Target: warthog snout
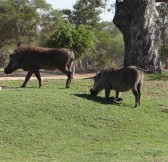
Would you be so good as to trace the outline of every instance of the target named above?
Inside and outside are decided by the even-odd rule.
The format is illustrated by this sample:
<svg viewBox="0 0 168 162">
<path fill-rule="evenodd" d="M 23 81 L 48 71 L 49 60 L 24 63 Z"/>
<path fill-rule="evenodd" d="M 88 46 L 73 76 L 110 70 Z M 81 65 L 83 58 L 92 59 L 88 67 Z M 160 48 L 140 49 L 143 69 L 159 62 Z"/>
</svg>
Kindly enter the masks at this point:
<svg viewBox="0 0 168 162">
<path fill-rule="evenodd" d="M 4 71 L 5 74 L 11 74 L 12 72 L 12 70 L 5 68 Z"/>
<path fill-rule="evenodd" d="M 90 94 L 94 96 L 95 96 L 99 93 L 96 91 L 95 91 L 92 87 L 90 90 Z"/>
</svg>

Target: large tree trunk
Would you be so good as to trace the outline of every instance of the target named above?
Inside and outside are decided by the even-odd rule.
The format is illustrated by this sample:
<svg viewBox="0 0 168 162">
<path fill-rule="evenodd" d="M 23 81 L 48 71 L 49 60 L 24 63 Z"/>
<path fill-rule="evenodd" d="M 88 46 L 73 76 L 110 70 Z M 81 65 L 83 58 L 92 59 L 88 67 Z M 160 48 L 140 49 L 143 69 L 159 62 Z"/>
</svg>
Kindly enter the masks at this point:
<svg viewBox="0 0 168 162">
<path fill-rule="evenodd" d="M 155 6 L 155 0 L 116 0 L 116 8 L 115 15 L 113 21 L 114 23 L 119 29 L 123 34 L 123 37 L 125 45 L 124 66 L 133 65 L 135 65 L 140 67 L 153 73 L 159 72 L 160 74 L 161 70 L 161 63 L 160 58 L 158 52 L 158 47 L 160 35 L 159 27 L 157 24 L 158 13 Z"/>
</svg>

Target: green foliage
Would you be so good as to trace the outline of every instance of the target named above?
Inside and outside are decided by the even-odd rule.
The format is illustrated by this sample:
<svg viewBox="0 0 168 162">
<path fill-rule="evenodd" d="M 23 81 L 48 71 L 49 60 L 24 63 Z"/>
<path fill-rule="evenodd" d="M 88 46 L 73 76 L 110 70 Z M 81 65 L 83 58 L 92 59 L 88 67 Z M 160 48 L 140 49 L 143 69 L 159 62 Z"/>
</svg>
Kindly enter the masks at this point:
<svg viewBox="0 0 168 162">
<path fill-rule="evenodd" d="M 70 89 L 64 89 L 65 84 L 65 80 L 44 80 L 42 88 L 37 88 L 38 84 L 34 80 L 29 83 L 27 88 L 18 88 L 22 81 L 0 81 L 1 89 L 0 94 L 1 102 L 0 107 L 1 111 L 0 126 L 0 161 L 16 162 L 21 161 L 29 161 L 33 162 L 42 161 L 52 161 L 81 162 L 91 161 L 112 162 L 132 162 L 167 161 L 168 143 L 168 126 L 167 122 L 168 112 L 168 85 L 165 79 L 168 78 L 168 73 L 157 78 L 153 75 L 145 76 L 145 81 L 142 90 L 142 99 L 141 106 L 135 109 L 132 107 L 134 103 L 134 98 L 131 91 L 122 93 L 124 100 L 121 104 L 116 105 L 106 101 L 104 98 L 104 93 L 100 93 L 96 98 L 89 95 L 89 89 L 93 86 L 93 81 L 89 79 L 84 79 L 80 80 L 76 79 L 72 81 L 72 85 Z"/>
<path fill-rule="evenodd" d="M 15 41 L 16 42 L 20 40 L 24 42 L 32 42 L 32 41 L 36 36 L 37 38 L 37 30 L 40 20 L 40 15 L 39 11 L 42 12 L 46 11 L 50 9 L 50 5 L 49 5 L 43 0 L 14 0 L 16 1 L 11 0 L 7 0 L 5 1 L 0 1 L 0 13 L 1 11 L 0 18 L 0 35 L 3 35 L 0 39 L 0 46 L 2 46 L 7 42 L 11 41 Z"/>
<path fill-rule="evenodd" d="M 168 41 L 168 35 L 166 33 L 166 29 L 168 29 L 168 4 L 166 3 L 160 3 L 157 7 L 157 9 L 159 13 L 159 21 L 160 25 L 161 37 L 161 41 L 160 52 L 159 50 L 161 57 L 162 61 L 165 65 L 165 68 L 168 68 L 168 45 L 167 47 Z"/>
<path fill-rule="evenodd" d="M 163 66 L 165 69 L 168 69 L 168 45 L 161 45 L 159 49 L 159 54 L 160 54 L 160 57 L 164 65 Z M 164 66 L 165 65 L 165 66 Z"/>
<path fill-rule="evenodd" d="M 81 25 L 77 28 L 75 28 L 69 23 L 68 23 L 59 27 L 55 33 L 48 39 L 44 41 L 43 46 L 52 47 L 64 47 L 72 49 L 76 52 L 78 53 L 77 57 L 81 56 L 92 48 L 94 47 L 94 37 L 93 33 L 89 30 L 87 26 Z"/>
<path fill-rule="evenodd" d="M 100 23 L 99 15 L 104 7 L 106 2 L 104 0 L 100 1 L 99 0 L 93 1 L 80 0 L 73 6 L 73 10 L 69 10 L 65 9 L 61 11 L 53 10 L 49 4 L 47 4 L 45 0 L 1 0 L 0 3 L 0 48 L 2 48 L 1 56 L 8 54 L 8 49 L 12 49 L 16 47 L 16 43 L 19 41 L 24 44 L 36 44 L 40 46 L 53 47 L 64 47 L 73 49 L 76 53 L 76 58 L 80 58 L 90 60 L 92 64 L 97 67 L 103 67 L 111 64 L 115 60 L 116 63 L 115 55 L 121 56 L 121 52 L 123 48 L 121 45 L 122 40 L 117 36 L 113 36 L 112 32 L 116 30 L 111 23 L 105 22 Z M 63 17 L 68 14 L 67 18 Z"/>
<path fill-rule="evenodd" d="M 122 35 L 120 32 L 115 32 L 116 28 L 113 29 L 113 28 L 108 29 L 107 26 L 103 28 L 105 29 L 95 29 L 94 32 L 97 42 L 96 43 L 96 48 L 94 49 L 95 51 L 91 57 L 93 62 L 94 66 L 98 67 L 102 67 L 111 66 L 112 64 L 116 64 L 119 66 L 123 65 L 122 64 L 124 47 Z"/>
<path fill-rule="evenodd" d="M 21 44 L 41 44 L 41 41 L 45 39 L 54 32 L 58 25 L 62 24 L 64 20 L 63 19 L 61 14 L 57 11 L 52 9 L 50 5 L 45 2 L 45 0 L 7 0 L 3 1 L 1 0 L 0 3 L 0 35 L 1 35 L 0 39 L 1 57 L 5 58 L 9 58 L 9 54 L 8 50 L 11 49 L 16 48 L 16 44 L 17 42 L 21 42 Z M 4 65 L 7 60 L 1 59 L 0 60 L 0 65 Z"/>
<path fill-rule="evenodd" d="M 157 9 L 159 13 L 159 20 L 161 24 L 162 28 L 165 24 L 166 26 L 166 24 L 168 20 L 168 4 L 166 3 L 160 3 L 157 7 Z"/>
<path fill-rule="evenodd" d="M 162 60 L 165 61 L 168 57 L 168 45 L 166 46 L 167 45 L 162 45 L 161 47 L 160 45 L 159 52 Z"/>
<path fill-rule="evenodd" d="M 13 34 L 13 27 L 14 21 L 13 17 L 16 17 L 15 10 L 9 3 L 10 2 L 0 1 L 0 36 L 1 34 L 0 41 L 0 47 L 2 47 L 7 40 L 12 38 Z"/>
<path fill-rule="evenodd" d="M 76 25 L 77 26 L 81 25 L 86 25 L 94 27 L 98 27 L 98 25 L 100 18 L 99 16 L 102 11 L 100 10 L 105 7 L 105 3 L 101 0 L 93 0 L 95 1 L 89 0 L 80 0 L 73 6 L 73 10 L 62 10 L 63 13 L 68 16 L 68 19 L 71 23 Z"/>
<path fill-rule="evenodd" d="M 113 41 L 112 50 L 111 50 L 114 60 L 119 66 L 123 65 L 124 55 L 124 44 L 123 37 L 122 33 L 119 33 L 113 37 Z"/>
<path fill-rule="evenodd" d="M 65 23 L 63 19 L 62 15 L 59 11 L 55 10 L 51 10 L 47 12 L 44 12 L 41 16 L 40 25 L 39 23 L 40 28 L 38 42 L 39 45 L 41 45 L 45 39 L 46 39 L 55 32 L 60 25 Z"/>
</svg>

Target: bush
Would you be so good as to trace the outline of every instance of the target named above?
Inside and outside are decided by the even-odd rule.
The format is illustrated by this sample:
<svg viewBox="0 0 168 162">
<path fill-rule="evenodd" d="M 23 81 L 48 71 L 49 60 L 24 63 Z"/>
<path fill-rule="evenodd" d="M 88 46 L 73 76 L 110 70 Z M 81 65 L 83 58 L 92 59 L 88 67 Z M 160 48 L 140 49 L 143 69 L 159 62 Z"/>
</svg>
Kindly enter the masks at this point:
<svg viewBox="0 0 168 162">
<path fill-rule="evenodd" d="M 76 58 L 80 57 L 89 51 L 90 49 L 94 47 L 95 43 L 94 39 L 95 39 L 93 34 L 92 31 L 89 30 L 87 26 L 81 25 L 77 28 L 73 27 L 71 24 L 67 23 L 66 25 L 60 26 L 56 32 L 50 37 L 44 41 L 43 46 L 44 46 L 52 48 L 57 48 L 59 47 L 64 48 L 69 48 L 75 51 L 77 54 Z"/>
</svg>

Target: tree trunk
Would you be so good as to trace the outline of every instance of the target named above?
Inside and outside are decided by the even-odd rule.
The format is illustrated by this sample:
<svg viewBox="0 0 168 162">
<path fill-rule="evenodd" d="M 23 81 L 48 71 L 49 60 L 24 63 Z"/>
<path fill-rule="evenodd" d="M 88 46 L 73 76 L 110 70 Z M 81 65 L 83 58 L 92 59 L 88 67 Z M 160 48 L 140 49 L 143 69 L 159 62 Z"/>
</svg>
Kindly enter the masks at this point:
<svg viewBox="0 0 168 162">
<path fill-rule="evenodd" d="M 165 69 L 168 69 L 168 59 L 167 57 L 165 65 Z"/>
<path fill-rule="evenodd" d="M 166 48 L 165 51 L 166 60 L 165 65 L 165 69 L 168 69 L 168 48 Z"/>
<path fill-rule="evenodd" d="M 1 68 L 5 67 L 5 59 L 3 55 L 2 49 L 0 47 L 0 66 Z"/>
<path fill-rule="evenodd" d="M 115 15 L 113 21 L 114 23 L 119 29 L 122 32 L 125 45 L 124 65 L 127 66 L 131 65 L 135 65 L 149 71 L 149 72 L 154 73 L 158 72 L 161 73 L 161 63 L 160 58 L 158 52 L 158 47 L 160 35 L 159 27 L 157 24 L 158 13 L 155 6 L 155 0 L 116 0 L 116 8 Z"/>
</svg>

